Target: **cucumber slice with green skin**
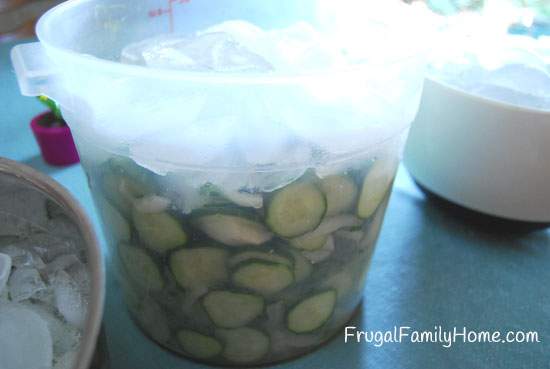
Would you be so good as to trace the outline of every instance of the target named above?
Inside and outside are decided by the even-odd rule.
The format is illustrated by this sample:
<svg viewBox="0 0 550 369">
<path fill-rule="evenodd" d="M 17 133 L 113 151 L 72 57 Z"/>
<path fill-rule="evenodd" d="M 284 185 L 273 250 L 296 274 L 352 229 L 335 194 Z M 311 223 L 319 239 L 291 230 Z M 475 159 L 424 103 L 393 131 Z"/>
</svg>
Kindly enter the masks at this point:
<svg viewBox="0 0 550 369">
<path fill-rule="evenodd" d="M 129 242 L 131 235 L 130 226 L 128 222 L 120 213 L 116 208 L 112 206 L 109 202 L 102 198 L 100 198 L 98 202 L 99 202 L 99 206 L 104 222 L 105 226 L 109 229 L 114 239 L 115 243 L 122 242 Z"/>
<path fill-rule="evenodd" d="M 376 161 L 366 175 L 364 179 L 357 207 L 357 215 L 361 218 L 365 219 L 372 216 L 390 189 L 395 176 L 398 164 L 397 158 L 383 158 Z"/>
<path fill-rule="evenodd" d="M 158 213 L 166 211 L 171 206 L 171 201 L 167 198 L 155 195 L 149 195 L 142 198 L 136 199 L 133 204 L 136 211 L 143 213 Z"/>
<path fill-rule="evenodd" d="M 148 188 L 148 193 L 152 193 L 156 192 L 156 179 L 160 177 L 153 172 L 141 166 L 131 159 L 121 156 L 114 156 L 108 160 L 108 166 L 111 172 L 125 176 L 133 182 L 142 186 Z"/>
<path fill-rule="evenodd" d="M 324 246 L 320 249 L 312 251 L 302 251 L 302 255 L 306 258 L 313 264 L 319 263 L 329 258 L 334 251 L 335 247 L 334 240 L 332 236 L 328 236 L 327 241 Z"/>
<path fill-rule="evenodd" d="M 363 221 L 355 216 L 347 214 L 342 214 L 331 217 L 325 218 L 316 229 L 299 237 L 293 238 L 290 242 L 291 246 L 302 245 L 310 246 L 309 248 L 297 247 L 305 250 L 312 251 L 324 246 L 326 242 L 326 237 L 340 229 L 353 227 L 358 227 L 362 225 Z M 325 242 L 319 248 L 319 244 L 323 239 Z"/>
<path fill-rule="evenodd" d="M 129 183 L 128 179 L 122 176 L 111 173 L 105 173 L 102 178 L 102 189 L 105 196 L 116 208 L 126 216 L 131 215 L 132 204 L 135 198 L 133 194 L 128 189 L 127 183 Z"/>
<path fill-rule="evenodd" d="M 324 195 L 317 186 L 311 183 L 295 182 L 277 191 L 270 198 L 267 208 L 266 222 L 273 232 L 283 237 L 290 238 L 299 236 L 311 231 L 316 228 L 321 222 L 326 212 L 326 200 Z"/>
<path fill-rule="evenodd" d="M 118 251 L 122 264 L 130 279 L 143 291 L 160 291 L 164 286 L 164 281 L 160 271 L 156 264 L 153 260 L 143 249 L 125 244 L 119 244 Z"/>
<path fill-rule="evenodd" d="M 228 274 L 226 267 L 227 256 L 227 252 L 222 249 L 211 247 L 201 247 L 190 249 L 181 249 L 171 254 L 169 262 L 171 270 L 177 283 L 184 289 L 195 290 L 200 290 L 223 283 L 227 280 Z"/>
<path fill-rule="evenodd" d="M 246 325 L 254 320 L 263 313 L 264 307 L 264 301 L 262 297 L 256 295 L 226 291 L 212 291 L 205 296 L 202 302 L 205 309 L 213 323 L 220 328 L 238 328 Z"/>
<path fill-rule="evenodd" d="M 263 197 L 259 194 L 254 194 L 240 191 L 228 190 L 223 190 L 222 188 L 221 192 L 223 196 L 235 204 L 244 207 L 249 207 L 257 209 L 261 209 L 263 206 Z"/>
<path fill-rule="evenodd" d="M 179 247 L 185 245 L 187 241 L 187 235 L 177 220 L 166 212 L 156 213 L 143 213 L 134 208 L 133 215 L 134 225 L 138 232 L 140 238 L 144 245 L 150 249 L 159 253 L 164 253 Z"/>
<path fill-rule="evenodd" d="M 271 252 L 248 251 L 239 253 L 228 260 L 228 266 L 233 267 L 243 262 L 254 260 L 265 261 L 272 263 L 277 263 L 285 265 L 291 268 L 293 267 L 293 262 L 287 258 Z"/>
<path fill-rule="evenodd" d="M 262 224 L 243 217 L 218 213 L 209 215 L 200 216 L 194 221 L 194 225 L 211 238 L 226 245 L 231 246 L 261 245 L 270 240 L 274 236 Z"/>
<path fill-rule="evenodd" d="M 146 184 L 135 181 L 128 177 L 120 174 L 106 173 L 102 179 L 102 187 L 106 198 L 126 216 L 130 216 L 132 211 L 133 202 L 137 199 L 150 194 L 154 193 L 154 188 Z"/>
<path fill-rule="evenodd" d="M 378 208 L 373 215 L 372 219 L 365 232 L 364 238 L 360 242 L 359 247 L 363 249 L 373 249 L 376 242 L 380 234 L 384 219 L 385 212 L 388 205 L 387 199 L 383 199 L 384 205 Z"/>
<path fill-rule="evenodd" d="M 247 327 L 232 329 L 220 329 L 216 330 L 216 336 L 226 343 L 222 354 L 228 361 L 239 364 L 253 363 L 260 360 L 268 353 L 270 346 L 270 341 L 267 335 L 261 331 Z"/>
<path fill-rule="evenodd" d="M 337 298 L 337 294 L 335 290 L 328 290 L 312 296 L 303 300 L 291 309 L 287 316 L 287 328 L 294 333 L 306 333 L 314 331 L 323 326 L 330 318 L 334 312 Z"/>
<path fill-rule="evenodd" d="M 264 295 L 270 295 L 279 292 L 289 286 L 294 282 L 294 276 L 292 270 L 287 266 L 282 264 L 254 261 L 238 267 L 232 275 L 232 281 L 236 286 L 248 289 Z"/>
<path fill-rule="evenodd" d="M 208 359 L 219 355 L 222 351 L 222 346 L 219 341 L 212 337 L 189 330 L 182 330 L 177 333 L 178 341 L 182 349 L 190 356 L 197 359 Z"/>
<path fill-rule="evenodd" d="M 294 277 L 296 283 L 300 282 L 308 278 L 312 274 L 313 270 L 313 266 L 311 262 L 297 250 L 291 249 L 289 251 L 292 255 L 294 259 Z"/>
<path fill-rule="evenodd" d="M 135 312 L 137 320 L 145 332 L 150 335 L 153 339 L 162 343 L 165 343 L 169 341 L 171 335 L 168 322 L 166 318 L 166 314 L 160 306 L 160 305 L 150 298 L 146 298 L 143 302 L 137 312 Z"/>
<path fill-rule="evenodd" d="M 320 182 L 320 187 L 326 197 L 327 205 L 326 217 L 330 217 L 347 211 L 353 208 L 357 201 L 358 189 L 353 180 L 349 177 L 345 176 L 334 175 L 323 178 Z"/>
<path fill-rule="evenodd" d="M 329 235 L 311 235 L 309 232 L 308 234 L 289 240 L 290 245 L 298 249 L 308 251 L 314 251 L 322 248 L 326 243 Z"/>
<path fill-rule="evenodd" d="M 335 237 L 340 240 L 341 240 L 354 243 L 358 243 L 364 238 L 365 234 L 362 230 L 354 231 L 340 230 L 335 233 Z"/>
</svg>

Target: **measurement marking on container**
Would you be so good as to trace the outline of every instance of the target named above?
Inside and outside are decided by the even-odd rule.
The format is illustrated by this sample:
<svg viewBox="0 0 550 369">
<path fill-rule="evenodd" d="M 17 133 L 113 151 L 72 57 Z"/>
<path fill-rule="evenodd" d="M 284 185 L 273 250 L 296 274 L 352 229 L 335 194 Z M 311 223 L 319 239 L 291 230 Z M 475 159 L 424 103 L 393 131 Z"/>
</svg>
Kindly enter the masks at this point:
<svg viewBox="0 0 550 369">
<path fill-rule="evenodd" d="M 166 0 L 166 7 L 161 7 L 149 10 L 148 15 L 151 18 L 168 15 L 169 21 L 169 25 L 170 33 L 174 33 L 174 14 L 173 9 L 174 5 L 181 5 L 186 4 L 191 2 L 191 0 Z"/>
</svg>

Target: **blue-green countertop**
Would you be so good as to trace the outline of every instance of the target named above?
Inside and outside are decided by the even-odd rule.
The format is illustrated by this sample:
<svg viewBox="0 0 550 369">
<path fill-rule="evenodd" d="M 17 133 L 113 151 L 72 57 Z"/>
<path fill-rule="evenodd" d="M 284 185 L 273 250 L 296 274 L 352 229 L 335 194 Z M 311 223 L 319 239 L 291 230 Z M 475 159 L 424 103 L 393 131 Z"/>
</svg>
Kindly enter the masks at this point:
<svg viewBox="0 0 550 369">
<path fill-rule="evenodd" d="M 311 354 L 294 361 L 278 365 L 273 368 L 349 369 L 360 368 L 392 369 L 461 368 L 502 368 L 519 369 L 550 368 L 550 232 L 548 228 L 496 221 L 461 209 L 427 196 L 414 183 L 403 167 L 397 178 L 364 293 L 364 304 L 353 325 L 364 331 L 392 330 L 396 327 L 407 326 L 414 330 L 432 330 L 439 326 L 445 329 L 501 331 L 503 335 L 508 331 L 537 331 L 540 343 L 465 343 L 460 340 L 447 349 L 438 343 L 385 343 L 379 347 L 366 343 L 345 343 L 343 332 L 328 344 Z M 29 127 L 30 118 L 45 109 L 34 99 L 20 96 L 9 58 L 9 51 L 13 44 L 0 45 L 0 155 L 25 163 L 51 176 L 67 187 L 86 209 L 100 234 L 98 221 L 82 168 L 78 165 L 62 169 L 49 166 L 43 162 Z M 178 358 L 151 343 L 133 326 L 123 305 L 119 289 L 108 270 L 107 295 L 104 318 L 112 369 L 196 369 L 204 366 Z"/>
</svg>

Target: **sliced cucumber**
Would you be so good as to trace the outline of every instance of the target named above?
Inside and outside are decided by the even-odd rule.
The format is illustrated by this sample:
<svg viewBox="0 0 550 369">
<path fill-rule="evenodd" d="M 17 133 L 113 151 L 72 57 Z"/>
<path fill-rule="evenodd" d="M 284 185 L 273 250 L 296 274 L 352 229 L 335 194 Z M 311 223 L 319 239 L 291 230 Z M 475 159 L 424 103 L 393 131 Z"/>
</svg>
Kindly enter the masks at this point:
<svg viewBox="0 0 550 369">
<path fill-rule="evenodd" d="M 325 245 L 320 249 L 312 251 L 302 251 L 302 255 L 306 258 L 313 264 L 319 263 L 329 258 L 334 251 L 335 247 L 334 240 L 332 236 L 328 236 Z"/>
<path fill-rule="evenodd" d="M 170 207 L 171 201 L 167 198 L 155 195 L 149 195 L 142 198 L 136 199 L 134 202 L 134 208 L 138 211 L 142 213 L 158 213 L 166 211 Z"/>
<path fill-rule="evenodd" d="M 365 234 L 363 231 L 359 230 L 355 231 L 340 230 L 335 233 L 335 237 L 338 239 L 344 240 L 348 242 L 357 243 L 358 243 L 363 239 Z"/>
<path fill-rule="evenodd" d="M 214 214 L 201 216 L 196 219 L 194 223 L 196 227 L 213 239 L 226 245 L 231 246 L 260 245 L 270 240 L 273 235 L 262 224 L 246 218 L 234 215 L 218 214 Z"/>
<path fill-rule="evenodd" d="M 131 215 L 131 211 L 134 198 L 132 194 L 127 189 L 126 183 L 130 182 L 125 177 L 111 173 L 105 173 L 102 178 L 102 187 L 105 197 L 121 212 L 126 216 Z"/>
<path fill-rule="evenodd" d="M 145 246 L 154 251 L 161 253 L 171 250 L 184 245 L 187 241 L 187 235 L 177 220 L 166 212 L 156 213 L 143 213 L 134 208 L 133 217 L 134 224 L 141 240 Z"/>
<path fill-rule="evenodd" d="M 300 282 L 306 279 L 312 274 L 313 270 L 313 266 L 311 262 L 306 258 L 298 250 L 290 249 L 292 255 L 294 260 L 294 277 L 296 282 Z"/>
<path fill-rule="evenodd" d="M 362 188 L 357 207 L 357 215 L 363 219 L 371 217 L 389 191 L 394 178 L 398 163 L 397 159 L 392 157 L 393 158 L 384 158 L 376 161 L 366 175 L 363 182 Z"/>
<path fill-rule="evenodd" d="M 153 339 L 162 343 L 165 343 L 169 341 L 171 335 L 168 322 L 166 317 L 166 313 L 157 302 L 150 298 L 146 298 L 141 305 L 139 310 L 135 313 L 138 321 L 144 331 L 150 335 Z"/>
<path fill-rule="evenodd" d="M 273 252 L 247 251 L 237 254 L 229 259 L 228 264 L 231 268 L 243 262 L 254 260 L 266 261 L 272 263 L 277 263 L 285 265 L 292 268 L 293 264 L 291 260 Z"/>
<path fill-rule="evenodd" d="M 155 193 L 157 188 L 157 180 L 159 176 L 150 170 L 137 164 L 135 161 L 126 157 L 116 156 L 108 160 L 108 168 L 112 173 L 121 175 L 127 178 L 135 185 L 147 190 L 143 195 Z"/>
<path fill-rule="evenodd" d="M 227 252 L 221 249 L 212 247 L 199 247 L 201 248 L 183 249 L 174 252 L 170 257 L 170 268 L 178 284 L 185 289 L 197 290 L 206 288 L 220 284 L 226 281 L 228 273 L 226 268 Z"/>
<path fill-rule="evenodd" d="M 311 232 L 304 235 L 290 240 L 289 243 L 294 247 L 301 250 L 312 251 L 320 249 L 326 244 L 329 235 L 311 235 Z"/>
<path fill-rule="evenodd" d="M 359 247 L 365 249 L 373 249 L 376 242 L 380 234 L 384 220 L 384 216 L 388 202 L 386 201 L 383 207 L 379 207 L 373 215 L 372 219 L 365 232 L 364 238 L 360 242 Z"/>
<path fill-rule="evenodd" d="M 338 300 L 342 300 L 344 298 L 353 290 L 355 285 L 354 280 L 355 274 L 357 267 L 356 263 L 351 263 L 351 265 L 347 268 L 329 276 L 327 279 L 322 282 L 322 285 L 335 290 L 336 291 Z"/>
<path fill-rule="evenodd" d="M 322 248 L 326 243 L 328 235 L 340 229 L 347 228 L 352 228 L 361 226 L 363 222 L 362 220 L 352 215 L 346 214 L 342 214 L 331 217 L 325 218 L 316 229 L 299 237 L 294 238 L 290 240 L 290 244 L 295 247 L 303 250 L 312 251 Z M 321 244 L 322 240 L 325 243 Z"/>
<path fill-rule="evenodd" d="M 327 207 L 326 216 L 333 216 L 350 210 L 356 203 L 358 192 L 358 188 L 352 179 L 347 176 L 334 175 L 323 178 L 320 182 L 320 187 L 326 197 Z"/>
<path fill-rule="evenodd" d="M 105 226 L 109 229 L 114 239 L 114 243 L 123 242 L 129 242 L 131 235 L 130 226 L 128 222 L 120 213 L 120 212 L 107 201 L 100 196 L 99 201 L 98 200 L 101 213 L 102 214 Z"/>
<path fill-rule="evenodd" d="M 132 211 L 133 202 L 137 199 L 150 194 L 154 193 L 154 189 L 146 184 L 135 181 L 126 176 L 112 173 L 106 173 L 103 177 L 103 190 L 106 198 L 126 216 L 130 216 Z"/>
<path fill-rule="evenodd" d="M 222 352 L 222 346 L 220 342 L 214 338 L 206 335 L 201 334 L 191 330 L 182 330 L 177 333 L 177 338 L 180 345 L 185 352 L 192 357 L 198 359 L 206 359 L 214 357 L 218 355 Z"/>
<path fill-rule="evenodd" d="M 325 197 L 318 187 L 311 183 L 295 182 L 274 193 L 271 198 L 268 204 L 266 222 L 272 231 L 283 237 L 293 238 L 311 231 L 319 225 L 326 212 L 326 201 Z"/>
<path fill-rule="evenodd" d="M 225 345 L 222 355 L 228 360 L 234 363 L 243 364 L 248 363 L 252 363 L 261 359 L 269 352 L 270 342 L 268 336 L 262 332 L 258 330 L 246 327 L 242 328 L 232 329 L 220 329 L 216 330 L 216 334 L 225 344 Z"/>
<path fill-rule="evenodd" d="M 118 248 L 119 255 L 123 266 L 129 277 L 139 288 L 145 292 L 148 291 L 160 291 L 164 286 L 164 281 L 158 267 L 151 257 L 142 249 L 122 243 Z"/>
<path fill-rule="evenodd" d="M 232 202 L 237 205 L 244 207 L 249 207 L 257 209 L 261 209 L 263 206 L 263 197 L 259 194 L 254 194 L 246 192 L 230 190 L 222 190 L 221 191 L 224 197 L 225 197 Z"/>
<path fill-rule="evenodd" d="M 324 325 L 330 318 L 334 312 L 337 296 L 336 290 L 328 290 L 305 299 L 292 308 L 287 315 L 287 326 L 289 330 L 295 333 L 306 333 L 314 331 Z"/>
<path fill-rule="evenodd" d="M 292 270 L 287 266 L 282 264 L 254 261 L 238 267 L 232 276 L 232 280 L 235 285 L 241 287 L 257 292 L 263 295 L 268 295 L 276 293 L 282 290 L 294 282 L 294 276 Z"/>
<path fill-rule="evenodd" d="M 120 173 L 126 175 L 135 180 L 143 183 L 147 183 L 151 185 L 151 177 L 154 176 L 154 173 L 143 167 L 142 167 L 130 158 L 122 156 L 112 156 L 108 161 L 109 166 L 112 171 L 116 173 Z"/>
<path fill-rule="evenodd" d="M 264 309 L 264 301 L 262 297 L 250 294 L 239 293 L 228 291 L 212 291 L 205 296 L 202 303 L 210 318 L 215 325 L 221 328 L 238 328 L 246 325 L 261 315 Z"/>
<path fill-rule="evenodd" d="M 341 214 L 331 217 L 325 218 L 319 226 L 314 231 L 309 234 L 311 236 L 332 234 L 334 232 L 340 229 L 350 228 L 353 229 L 359 227 L 363 224 L 363 220 L 360 219 L 355 216 L 347 214 Z"/>
</svg>

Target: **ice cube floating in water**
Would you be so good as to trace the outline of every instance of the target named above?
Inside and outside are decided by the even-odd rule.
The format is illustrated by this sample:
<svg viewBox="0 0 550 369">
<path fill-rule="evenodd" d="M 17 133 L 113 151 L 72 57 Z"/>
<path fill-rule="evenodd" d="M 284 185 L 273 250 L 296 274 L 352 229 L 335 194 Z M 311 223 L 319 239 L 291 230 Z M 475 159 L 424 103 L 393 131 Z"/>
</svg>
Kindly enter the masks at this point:
<svg viewBox="0 0 550 369">
<path fill-rule="evenodd" d="M 71 367 L 78 353 L 90 290 L 83 240 L 75 224 L 58 205 L 41 192 L 23 185 L 12 177 L 0 175 L 0 256 L 0 366 L 12 369 L 58 369 Z"/>
<path fill-rule="evenodd" d="M 139 164 L 161 175 L 168 174 L 180 165 L 259 168 L 274 166 L 307 166 L 314 162 L 329 161 L 351 153 L 357 153 L 390 138 L 413 121 L 419 90 L 412 90 L 405 103 L 407 76 L 397 77 L 394 84 L 387 83 L 388 75 L 394 73 L 386 64 L 378 64 L 358 72 L 352 68 L 380 56 L 364 51 L 361 45 L 344 45 L 305 22 L 299 22 L 285 28 L 266 30 L 241 20 L 231 20 L 191 34 L 165 34 L 130 44 L 121 51 L 121 63 L 134 64 L 152 68 L 191 72 L 196 76 L 224 77 L 229 76 L 268 78 L 279 75 L 318 76 L 293 84 L 254 86 L 222 85 L 218 88 L 196 88 L 194 83 L 187 85 L 185 79 L 176 94 L 166 91 L 162 99 L 154 97 L 138 102 L 133 98 L 132 109 L 114 109 L 105 121 L 98 122 L 98 134 L 127 147 L 131 157 Z M 414 109 L 396 109 L 396 102 L 391 99 L 401 99 L 403 105 L 415 105 Z M 89 126 L 81 117 L 74 116 L 75 121 Z M 261 189 L 272 186 L 267 178 Z M 304 174 L 298 171 L 289 181 Z M 248 183 L 241 183 L 233 187 L 239 188 Z M 129 97 L 135 93 L 128 90 Z M 139 121 L 139 130 L 134 128 Z M 325 168 L 328 174 L 332 168 Z"/>
<path fill-rule="evenodd" d="M 235 20 L 221 23 L 191 35 L 168 34 L 147 39 L 127 46 L 121 53 L 121 61 L 124 63 L 141 65 L 154 68 L 182 70 L 196 72 L 239 73 L 264 73 L 276 71 L 296 71 L 309 72 L 316 69 L 342 67 L 346 62 L 343 51 L 308 23 L 300 22 L 286 28 L 267 31 L 245 21 Z"/>
<path fill-rule="evenodd" d="M 475 34 L 475 26 L 465 25 L 465 29 L 455 26 L 450 28 L 448 37 L 453 37 L 454 40 L 435 52 L 429 74 L 432 78 L 474 95 L 516 106 L 544 110 L 550 110 L 550 66 L 545 59 L 543 42 L 525 36 L 509 35 L 505 33 L 485 35 L 481 34 Z"/>
</svg>

